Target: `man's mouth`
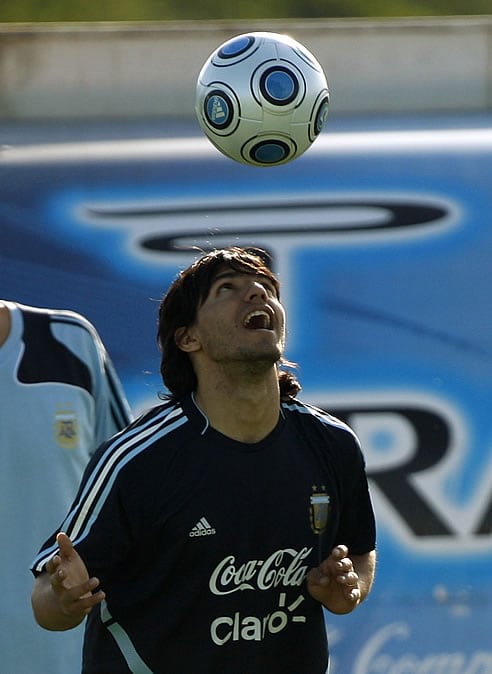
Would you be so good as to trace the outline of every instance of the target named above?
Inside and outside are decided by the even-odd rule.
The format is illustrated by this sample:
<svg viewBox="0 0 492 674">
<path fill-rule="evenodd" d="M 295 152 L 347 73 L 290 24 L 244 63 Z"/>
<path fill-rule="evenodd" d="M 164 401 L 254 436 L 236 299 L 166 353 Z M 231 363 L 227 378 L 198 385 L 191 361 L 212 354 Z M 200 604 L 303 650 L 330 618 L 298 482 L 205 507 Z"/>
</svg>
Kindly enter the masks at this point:
<svg viewBox="0 0 492 674">
<path fill-rule="evenodd" d="M 255 310 L 246 316 L 243 322 L 244 327 L 248 329 L 255 330 L 263 329 L 270 330 L 272 329 L 272 319 L 271 315 L 267 312 L 263 310 Z"/>
</svg>

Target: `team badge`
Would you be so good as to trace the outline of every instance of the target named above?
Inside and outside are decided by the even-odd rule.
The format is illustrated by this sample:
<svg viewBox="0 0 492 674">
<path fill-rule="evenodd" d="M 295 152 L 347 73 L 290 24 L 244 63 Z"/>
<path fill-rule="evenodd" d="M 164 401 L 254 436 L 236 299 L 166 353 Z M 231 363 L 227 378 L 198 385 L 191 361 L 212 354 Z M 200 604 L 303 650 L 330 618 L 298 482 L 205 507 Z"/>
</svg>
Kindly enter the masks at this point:
<svg viewBox="0 0 492 674">
<path fill-rule="evenodd" d="M 69 407 L 61 407 L 55 411 L 55 423 L 54 427 L 55 439 L 58 445 L 65 449 L 74 449 L 78 446 L 79 438 L 79 432 L 77 420 L 75 412 Z"/>
<path fill-rule="evenodd" d="M 316 534 L 320 534 L 326 529 L 331 508 L 330 505 L 330 497 L 326 492 L 326 488 L 323 484 L 319 489 L 315 484 L 312 488 L 313 492 L 310 498 L 310 520 L 312 531 Z"/>
</svg>

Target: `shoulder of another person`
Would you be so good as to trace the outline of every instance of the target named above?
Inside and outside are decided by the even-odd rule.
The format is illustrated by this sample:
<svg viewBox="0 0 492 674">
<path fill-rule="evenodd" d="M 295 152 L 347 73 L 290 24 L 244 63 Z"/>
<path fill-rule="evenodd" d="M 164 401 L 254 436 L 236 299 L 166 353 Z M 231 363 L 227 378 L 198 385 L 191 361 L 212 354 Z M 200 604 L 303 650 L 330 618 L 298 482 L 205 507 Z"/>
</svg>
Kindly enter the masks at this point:
<svg viewBox="0 0 492 674">
<path fill-rule="evenodd" d="M 5 342 L 10 333 L 11 325 L 11 317 L 9 308 L 0 299 L 0 346 Z"/>
</svg>

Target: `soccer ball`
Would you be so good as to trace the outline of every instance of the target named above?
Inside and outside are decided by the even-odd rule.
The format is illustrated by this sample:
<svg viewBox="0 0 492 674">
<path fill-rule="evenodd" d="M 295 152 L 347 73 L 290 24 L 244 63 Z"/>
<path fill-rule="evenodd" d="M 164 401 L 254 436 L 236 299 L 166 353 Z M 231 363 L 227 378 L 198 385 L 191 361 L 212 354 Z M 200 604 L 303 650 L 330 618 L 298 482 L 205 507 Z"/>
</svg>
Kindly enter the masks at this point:
<svg viewBox="0 0 492 674">
<path fill-rule="evenodd" d="M 195 109 L 200 126 L 211 142 L 225 155 L 241 163 L 257 166 L 272 166 L 286 163 L 298 157 L 309 148 L 323 128 L 328 114 L 329 94 L 326 78 L 320 65 L 311 53 L 302 45 L 288 36 L 266 32 L 254 32 L 234 37 L 217 48 L 206 61 L 199 74 L 196 89 Z"/>
</svg>

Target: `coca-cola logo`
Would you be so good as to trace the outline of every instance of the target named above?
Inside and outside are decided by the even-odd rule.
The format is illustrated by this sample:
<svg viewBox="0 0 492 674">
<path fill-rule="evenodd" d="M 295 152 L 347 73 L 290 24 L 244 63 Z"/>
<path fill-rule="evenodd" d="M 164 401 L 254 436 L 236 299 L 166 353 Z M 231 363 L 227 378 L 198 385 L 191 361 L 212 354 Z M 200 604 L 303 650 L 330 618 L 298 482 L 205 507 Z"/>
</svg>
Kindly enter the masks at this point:
<svg viewBox="0 0 492 674">
<path fill-rule="evenodd" d="M 267 590 L 278 587 L 296 587 L 301 585 L 307 573 L 308 565 L 304 563 L 313 549 L 305 547 L 298 551 L 290 548 L 281 549 L 274 552 L 265 560 L 249 560 L 241 564 L 237 564 L 235 556 L 229 555 L 219 562 L 210 577 L 209 586 L 211 592 L 216 595 L 226 595 L 245 590 Z"/>
</svg>

